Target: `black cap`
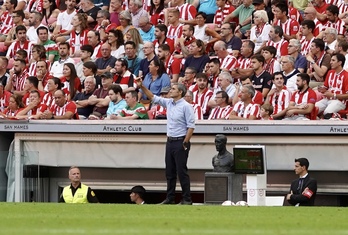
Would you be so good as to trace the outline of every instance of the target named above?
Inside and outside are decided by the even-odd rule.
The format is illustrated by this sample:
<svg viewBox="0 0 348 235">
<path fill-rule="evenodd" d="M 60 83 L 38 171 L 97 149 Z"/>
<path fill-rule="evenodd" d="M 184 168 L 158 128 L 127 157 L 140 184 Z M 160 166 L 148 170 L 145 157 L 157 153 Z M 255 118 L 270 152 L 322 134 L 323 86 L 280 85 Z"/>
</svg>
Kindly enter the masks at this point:
<svg viewBox="0 0 348 235">
<path fill-rule="evenodd" d="M 106 72 L 99 77 L 104 78 L 102 77 L 106 78 L 110 78 L 109 79 L 113 78 L 113 77 L 112 73 L 108 72 Z"/>
<path fill-rule="evenodd" d="M 253 0 L 252 4 L 255 5 L 259 5 L 265 2 L 262 0 Z"/>
</svg>

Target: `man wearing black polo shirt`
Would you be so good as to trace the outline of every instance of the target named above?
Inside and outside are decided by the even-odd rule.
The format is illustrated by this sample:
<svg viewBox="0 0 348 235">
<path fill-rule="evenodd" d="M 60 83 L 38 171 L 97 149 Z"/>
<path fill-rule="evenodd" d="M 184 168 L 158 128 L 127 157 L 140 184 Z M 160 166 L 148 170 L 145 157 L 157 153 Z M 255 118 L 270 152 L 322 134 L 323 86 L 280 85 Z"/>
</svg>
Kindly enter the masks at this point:
<svg viewBox="0 0 348 235">
<path fill-rule="evenodd" d="M 89 116 L 93 111 L 94 106 L 88 104 L 88 99 L 93 93 L 95 89 L 96 85 L 96 81 L 94 77 L 92 76 L 88 76 L 84 81 L 84 85 L 85 91 L 76 94 L 73 99 L 76 105 L 78 114 L 80 119 L 85 119 L 89 117 Z"/>
<path fill-rule="evenodd" d="M 71 185 L 64 187 L 63 191 L 60 197 L 59 202 L 72 203 L 97 203 L 99 202 L 97 198 L 91 188 L 81 183 L 81 176 L 80 169 L 75 166 L 71 166 L 69 170 L 69 178 L 71 182 Z"/>
<path fill-rule="evenodd" d="M 261 55 L 260 54 L 256 54 L 251 57 L 251 64 L 254 71 L 254 73 L 251 78 L 254 88 L 262 93 L 263 97 L 265 98 L 270 90 L 272 86 L 272 76 L 267 72 L 264 69 L 265 58 Z"/>
</svg>

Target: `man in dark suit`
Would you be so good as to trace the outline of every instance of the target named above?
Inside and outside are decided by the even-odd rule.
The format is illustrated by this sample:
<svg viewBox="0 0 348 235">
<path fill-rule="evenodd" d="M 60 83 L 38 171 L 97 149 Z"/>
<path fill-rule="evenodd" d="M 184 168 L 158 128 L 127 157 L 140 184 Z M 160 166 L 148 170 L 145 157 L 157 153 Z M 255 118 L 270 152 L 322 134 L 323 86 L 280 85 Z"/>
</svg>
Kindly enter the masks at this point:
<svg viewBox="0 0 348 235">
<path fill-rule="evenodd" d="M 295 159 L 295 167 L 294 169 L 296 174 L 299 175 L 299 179 L 294 180 L 291 184 L 290 193 L 286 197 L 287 201 L 292 205 L 297 206 L 313 206 L 315 200 L 317 189 L 317 181 L 309 176 L 308 171 L 309 163 L 308 159 L 304 158 Z"/>
</svg>

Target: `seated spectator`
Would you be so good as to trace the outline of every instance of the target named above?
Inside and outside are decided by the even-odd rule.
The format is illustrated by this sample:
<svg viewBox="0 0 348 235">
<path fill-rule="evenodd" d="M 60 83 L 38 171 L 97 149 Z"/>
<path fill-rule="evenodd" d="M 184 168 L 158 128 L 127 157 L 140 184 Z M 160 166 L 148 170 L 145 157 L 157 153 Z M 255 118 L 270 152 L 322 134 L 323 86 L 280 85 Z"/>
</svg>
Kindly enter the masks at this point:
<svg viewBox="0 0 348 235">
<path fill-rule="evenodd" d="M 327 27 L 323 33 L 323 40 L 325 43 L 325 49 L 326 53 L 330 54 L 331 56 L 334 52 L 336 43 L 337 43 L 337 35 L 338 37 L 337 30 L 335 28 Z"/>
<path fill-rule="evenodd" d="M 96 20 L 98 11 L 101 10 L 100 8 L 94 5 L 94 1 L 92 0 L 81 0 L 80 5 L 80 11 L 79 9 L 78 13 L 85 13 L 88 17 L 87 19 L 88 23 L 88 27 L 90 30 L 94 29 L 95 25 L 97 24 Z"/>
<path fill-rule="evenodd" d="M 85 77 L 91 76 L 95 78 L 96 79 L 96 83 L 95 85 L 96 87 L 100 87 L 101 85 L 101 80 L 99 76 L 96 76 L 97 68 L 96 64 L 95 63 L 91 61 L 88 61 L 83 64 L 83 79 L 87 78 Z M 84 80 L 80 83 L 83 84 L 84 82 Z M 81 82 L 81 77 L 80 80 Z"/>
<path fill-rule="evenodd" d="M 127 60 L 128 68 L 129 71 L 136 76 L 139 76 L 139 73 L 140 63 L 142 59 L 138 56 L 137 57 L 136 47 L 135 43 L 132 41 L 127 41 L 125 44 L 125 55 L 126 53 L 125 59 Z"/>
<path fill-rule="evenodd" d="M 260 106 L 252 101 L 252 99 L 255 95 L 255 90 L 253 86 L 247 85 L 249 86 L 244 86 L 241 88 L 241 92 L 240 101 L 235 104 L 232 111 L 229 116 L 229 119 L 234 120 L 246 120 L 244 119 L 254 120 L 259 119 L 259 116 Z"/>
<path fill-rule="evenodd" d="M 84 81 L 84 91 L 76 94 L 75 95 L 72 100 L 73 101 L 75 102 L 77 108 L 77 112 L 79 116 L 79 119 L 87 119 L 89 116 L 93 111 L 94 106 L 93 105 L 89 105 L 88 100 L 95 90 L 96 86 L 96 81 L 94 77 L 95 76 L 87 76 L 85 80 Z"/>
<path fill-rule="evenodd" d="M 49 36 L 47 27 L 43 26 L 39 26 L 37 30 L 37 34 L 39 39 L 39 44 L 44 46 L 46 53 L 46 58 L 49 60 L 50 64 L 51 64 L 58 60 L 59 58 L 59 56 L 58 49 L 55 41 L 49 40 Z"/>
<path fill-rule="evenodd" d="M 184 77 L 180 77 L 178 82 L 184 84 L 187 90 L 196 91 L 197 89 L 195 82 L 197 72 L 195 68 L 193 67 L 187 67 L 185 70 Z"/>
<path fill-rule="evenodd" d="M 223 119 L 228 119 L 230 114 L 232 111 L 233 107 L 229 105 L 229 98 L 228 94 L 224 91 L 221 91 L 221 90 L 217 92 L 214 98 L 216 105 L 212 110 L 208 118 L 208 120 Z"/>
<path fill-rule="evenodd" d="M 283 29 L 279 26 L 273 26 L 270 30 L 269 36 L 270 40 L 268 41 L 266 45 L 275 47 L 277 49 L 277 53 L 276 56 L 278 60 L 283 56 L 288 55 L 288 42 L 287 40 L 283 38 Z"/>
<path fill-rule="evenodd" d="M 54 99 L 53 96 L 56 91 L 61 89 L 62 85 L 60 79 L 55 77 L 53 77 L 49 79 L 47 83 L 47 91 L 43 98 L 42 103 L 46 105 L 49 109 L 54 103 Z"/>
<path fill-rule="evenodd" d="M 97 70 L 97 68 L 95 64 L 92 60 L 91 57 L 93 54 L 94 50 L 92 46 L 90 45 L 83 45 L 81 48 L 81 55 L 80 59 L 82 59 L 77 63 L 75 65 L 76 71 L 79 78 L 82 84 L 86 76 L 91 76 L 96 74 Z M 85 68 L 87 68 L 89 69 L 87 73 L 89 75 L 85 75 L 86 70 L 85 72 Z M 91 66 L 85 66 L 85 62 L 86 64 L 87 62 L 91 62 L 87 64 Z"/>
<path fill-rule="evenodd" d="M 191 43 L 191 45 L 189 49 L 189 53 L 190 55 L 185 59 L 184 68 L 191 67 L 197 68 L 196 69 L 198 73 L 204 72 L 203 71 L 206 65 L 209 61 L 210 59 L 208 55 L 206 55 L 204 42 L 201 40 L 197 39 Z M 183 71 L 182 74 L 180 75 L 183 75 Z"/>
<path fill-rule="evenodd" d="M 81 54 L 81 46 L 87 44 L 88 44 L 88 39 L 87 34 L 89 30 L 88 27 L 88 23 L 87 18 L 90 17 L 85 14 L 81 13 L 79 13 L 74 16 L 72 20 L 72 24 L 74 28 L 75 29 L 71 31 L 69 43 L 70 43 L 70 56 L 73 57 L 79 57 Z M 85 1 L 90 1 L 88 0 L 82 0 Z"/>
<path fill-rule="evenodd" d="M 180 12 L 180 23 L 192 23 L 194 18 L 197 13 L 197 12 L 196 8 L 192 5 L 188 3 L 187 4 L 185 0 L 177 0 L 175 1 L 176 7 Z"/>
<path fill-rule="evenodd" d="M 213 90 L 217 88 L 218 86 L 218 77 L 221 71 L 220 68 L 220 62 L 218 58 L 211 58 L 209 62 L 207 66 L 208 66 L 207 73 L 209 75 L 208 80 L 209 85 L 209 89 Z"/>
<path fill-rule="evenodd" d="M 25 107 L 22 101 L 22 96 L 20 95 L 12 94 L 10 97 L 8 107 L 6 108 L 1 112 L 0 113 L 0 118 L 7 119 L 15 119 L 16 115 Z"/>
<path fill-rule="evenodd" d="M 277 59 L 276 58 L 277 52 L 275 47 L 271 46 L 265 46 L 264 48 L 263 46 L 261 53 L 262 55 L 265 59 L 264 70 L 268 72 L 270 74 L 281 71 L 281 66 Z"/>
<path fill-rule="evenodd" d="M 125 94 L 125 98 L 127 105 L 120 113 L 120 114 L 114 117 L 116 119 L 148 119 L 148 115 L 145 107 L 141 104 L 137 102 L 138 96 L 137 92 L 136 91 L 132 91 Z"/>
<path fill-rule="evenodd" d="M 213 22 L 215 25 L 215 29 L 218 33 L 219 32 L 221 31 L 221 27 L 225 18 L 235 10 L 235 7 L 231 5 L 230 6 L 230 2 L 226 0 L 217 0 L 216 3 L 216 4 L 218 8 L 216 11 Z M 234 22 L 236 22 L 239 20 L 235 18 L 230 21 Z"/>
<path fill-rule="evenodd" d="M 47 62 L 50 63 L 50 62 L 45 59 L 47 59 L 46 55 L 46 51 L 44 46 L 35 44 L 35 45 L 32 46 L 31 53 L 31 57 L 29 65 L 29 70 L 28 72 L 29 76 L 35 76 L 36 72 L 37 61 L 42 61 L 42 60 Z"/>
<path fill-rule="evenodd" d="M 309 53 L 310 47 L 312 42 L 316 35 L 314 35 L 314 32 L 316 28 L 316 24 L 315 23 L 313 20 L 303 20 L 305 21 L 301 22 L 301 32 L 299 33 L 299 37 L 296 39 L 300 40 L 301 46 L 301 54 L 305 56 Z M 313 9 L 315 13 L 315 9 L 313 7 Z M 305 15 L 308 15 L 308 11 L 307 14 Z M 319 29 L 318 32 L 319 34 Z"/>
<path fill-rule="evenodd" d="M 16 27 L 20 25 L 24 25 L 23 19 L 24 21 L 25 17 L 25 13 L 21 10 L 17 10 L 19 11 L 13 11 L 12 13 L 12 17 L 13 23 L 12 21 L 11 27 L 8 33 L 7 34 L 4 44 L 6 46 L 10 46 L 15 40 L 16 42 Z"/>
<path fill-rule="evenodd" d="M 186 101 L 187 102 L 193 107 L 194 111 L 195 119 L 198 120 L 203 120 L 203 116 L 202 107 L 198 104 L 193 101 L 193 96 L 194 96 L 192 91 L 188 90 L 187 91 L 184 97 L 184 98 Z"/>
<path fill-rule="evenodd" d="M 342 19 L 339 18 L 339 10 L 338 6 L 334 5 L 331 5 L 327 7 L 326 12 L 327 21 L 326 24 L 323 25 L 324 28 L 328 28 L 331 27 L 336 29 L 336 33 L 338 38 L 343 39 L 346 37 L 344 36 L 346 32 L 345 23 Z"/>
<path fill-rule="evenodd" d="M 27 51 L 31 51 L 32 44 L 33 43 L 28 40 L 27 41 L 26 34 L 27 30 L 25 26 L 24 25 L 21 25 L 17 26 L 15 31 L 16 35 L 16 41 L 13 42 L 9 47 L 6 54 L 6 57 L 9 59 L 14 57 L 18 49 L 23 49 Z M 29 56 L 28 55 L 26 59 L 27 61 L 29 60 Z"/>
<path fill-rule="evenodd" d="M 283 56 L 281 59 L 281 63 L 286 86 L 288 90 L 292 93 L 298 90 L 297 85 L 297 76 L 299 73 L 299 72 L 295 67 L 295 58 L 291 56 Z"/>
<path fill-rule="evenodd" d="M 263 56 L 259 54 L 258 54 L 251 56 L 251 64 L 254 71 L 254 73 L 251 77 L 252 83 L 253 81 L 253 86 L 256 90 L 261 92 L 264 98 L 266 97 L 268 93 L 272 86 L 272 76 L 267 72 L 264 69 L 265 60 Z"/>
<path fill-rule="evenodd" d="M 192 25 L 186 24 L 185 24 L 182 29 L 182 36 L 179 38 L 177 38 L 174 47 L 175 45 L 174 57 L 180 59 L 185 58 L 189 55 L 189 51 L 188 49 L 190 46 L 192 42 L 196 40 L 194 36 L 193 37 L 194 32 L 194 28 Z"/>
<path fill-rule="evenodd" d="M 128 64 L 126 60 L 127 59 L 121 58 L 119 60 L 118 58 L 115 64 L 115 68 L 110 71 L 114 74 L 115 74 L 113 79 L 115 84 L 116 84 L 120 85 L 123 91 L 123 94 L 133 90 L 135 90 L 134 80 L 135 78 L 133 74 L 128 70 Z"/>
<path fill-rule="evenodd" d="M 102 43 L 100 39 L 100 35 L 99 31 L 91 30 L 89 32 L 88 30 L 87 37 L 88 45 L 92 46 L 93 49 L 91 57 L 91 60 L 95 61 L 97 58 L 101 58 L 102 57 L 101 52 L 101 47 L 103 43 Z M 81 54 L 82 57 L 82 48 L 85 48 L 86 45 L 82 45 L 80 48 Z"/>
<path fill-rule="evenodd" d="M 347 70 L 348 68 L 348 42 L 345 40 L 338 40 L 335 47 L 335 52 L 336 54 L 339 53 L 345 56 L 345 60 L 346 58 L 344 65 L 343 64 L 343 69 Z M 0 75 L 1 77 L 1 73 L 0 71 Z"/>
<path fill-rule="evenodd" d="M 43 18 L 41 23 L 48 28 L 50 32 L 53 32 L 54 28 L 55 30 L 58 14 L 59 16 L 60 11 L 57 7 L 55 0 L 44 0 L 43 3 L 42 8 L 42 12 Z"/>
<path fill-rule="evenodd" d="M 121 0 L 111 0 L 110 3 L 109 9 L 110 15 L 110 22 L 116 24 L 118 26 L 120 25 L 120 21 L 119 16 L 120 18 L 120 12 L 123 11 L 122 5 L 123 7 L 123 1 Z"/>
<path fill-rule="evenodd" d="M 60 79 L 62 84 L 62 88 L 61 88 L 67 96 L 67 100 L 71 100 L 75 95 L 77 92 L 81 92 L 82 88 L 81 89 L 81 84 L 80 80 L 77 76 L 74 64 L 70 63 L 65 63 L 63 69 L 63 75 Z"/>
<path fill-rule="evenodd" d="M 76 0 L 67 0 L 65 1 L 66 5 L 66 10 L 58 14 L 56 25 L 53 32 L 51 36 L 51 39 L 59 43 L 67 41 L 70 37 L 70 31 L 71 31 L 73 27 L 71 23 L 73 18 L 77 13 L 75 8 L 77 4 Z"/>
<path fill-rule="evenodd" d="M 8 91 L 4 89 L 4 86 L 1 82 L 0 84 L 0 112 L 3 112 L 5 108 L 7 108 L 9 104 L 10 97 L 12 94 Z"/>
<path fill-rule="evenodd" d="M 234 69 L 232 72 L 232 76 L 235 78 L 239 78 L 248 77 L 252 75 L 254 71 L 253 70 L 251 66 L 251 58 L 253 55 L 253 53 L 255 45 L 252 41 L 248 40 L 244 40 L 240 51 L 240 57 L 237 58 L 239 65 L 239 67 Z"/>
<path fill-rule="evenodd" d="M 140 35 L 139 31 L 135 28 L 132 28 L 128 30 L 125 36 L 126 38 L 126 42 L 130 41 L 134 42 L 136 46 L 135 47 L 137 58 L 138 56 L 141 60 L 142 59 L 144 58 L 144 54 L 143 49 L 144 44 L 143 40 Z"/>
<path fill-rule="evenodd" d="M 23 102 L 24 105 L 28 105 L 30 101 L 30 98 L 29 98 L 31 91 L 38 91 L 39 93 L 39 97 L 41 98 L 40 102 L 41 102 L 43 97 L 45 94 L 44 92 L 39 90 L 38 87 L 38 78 L 33 76 L 28 76 L 26 80 L 24 86 L 24 91 L 26 92 L 22 98 Z"/>
<path fill-rule="evenodd" d="M 284 39 L 288 41 L 291 39 L 295 39 L 300 27 L 299 23 L 295 20 L 288 17 L 288 7 L 286 3 L 280 3 L 275 6 L 274 10 L 275 14 L 275 18 L 274 25 L 280 26 L 281 27 L 283 31 L 283 35 Z"/>
<path fill-rule="evenodd" d="M 169 76 L 171 78 L 171 82 L 177 82 L 179 78 L 179 75 L 181 70 L 182 62 L 181 64 L 181 59 L 175 58 L 174 57 L 174 56 L 170 54 L 170 48 L 168 44 L 163 44 L 158 47 L 158 58 L 163 62 L 165 66 L 166 72 Z"/>
<path fill-rule="evenodd" d="M 134 27 L 132 24 L 132 18 L 130 13 L 128 12 L 130 11 L 122 11 L 119 13 L 120 27 L 119 25 L 116 29 L 120 30 L 123 34 L 124 35 L 125 35 L 127 31 L 131 28 L 135 28 Z"/>
<path fill-rule="evenodd" d="M 271 105 L 273 108 L 272 113 L 271 113 L 274 120 L 279 120 L 283 119 L 287 111 L 287 109 L 289 105 L 292 94 L 287 88 L 285 85 L 285 81 L 284 76 L 281 72 L 275 72 L 272 78 L 274 86 L 270 91 L 267 96 L 265 103 Z"/>
<path fill-rule="evenodd" d="M 155 55 L 154 51 L 154 47 L 153 43 L 149 42 L 145 42 L 144 45 L 143 49 L 145 57 L 145 58 L 141 60 L 139 70 L 139 77 L 141 77 L 145 78 L 149 71 L 149 65 L 154 59 L 158 59 L 157 55 Z"/>
<path fill-rule="evenodd" d="M 273 107 L 271 105 L 267 104 L 263 104 L 260 109 L 260 119 L 263 120 L 273 120 L 272 113 L 273 115 Z"/>
<path fill-rule="evenodd" d="M 28 103 L 26 107 L 19 112 L 18 113 L 16 116 L 16 118 L 21 119 L 38 119 L 40 118 L 40 114 L 44 112 L 48 109 L 47 105 L 41 103 L 41 99 L 43 98 L 38 90 L 31 90 L 28 97 Z"/>
<path fill-rule="evenodd" d="M 111 56 L 118 58 L 124 57 L 125 50 L 124 49 L 124 37 L 121 31 L 116 29 L 114 30 L 110 30 L 108 34 L 108 43 L 110 44 L 111 48 Z"/>
<path fill-rule="evenodd" d="M 249 78 L 242 78 L 240 84 L 239 82 L 234 84 L 236 90 L 234 94 L 235 94 L 233 98 L 232 104 L 234 105 L 238 102 L 240 101 L 241 91 L 242 86 L 249 86 L 249 85 L 253 86 L 252 80 Z M 255 94 L 253 98 L 252 99 L 253 102 L 261 106 L 263 104 L 264 100 L 263 96 L 261 92 L 257 90 L 255 90 Z"/>
<path fill-rule="evenodd" d="M 111 23 L 110 20 L 110 14 L 108 10 L 103 10 L 105 9 L 98 11 L 97 17 L 96 19 L 97 23 L 95 27 L 94 28 L 95 32 L 98 32 L 100 35 L 100 40 L 104 41 L 103 42 L 107 40 L 107 34 L 110 30 L 115 29 L 121 24 Z"/>
<path fill-rule="evenodd" d="M 148 13 L 144 10 L 143 5 L 143 1 L 141 0 L 130 0 L 129 3 L 128 7 L 131 14 L 132 22 L 131 20 L 132 25 L 136 28 L 139 28 L 139 22 L 141 17 L 144 16 L 148 16 Z"/>
<path fill-rule="evenodd" d="M 7 68 L 9 61 L 6 57 L 2 56 L 0 56 L 0 83 L 2 83 L 3 87 L 5 87 L 7 83 L 9 76 L 10 76 L 7 70 Z"/>
<path fill-rule="evenodd" d="M 202 112 L 203 116 L 207 118 L 209 116 L 210 110 L 208 103 L 212 96 L 213 96 L 213 92 L 208 87 L 208 78 L 206 74 L 204 73 L 198 73 L 196 76 L 196 80 L 197 90 L 193 92 L 193 103 L 194 103 L 201 107 Z"/>
<path fill-rule="evenodd" d="M 51 75 L 55 77 L 59 77 L 59 78 L 63 76 L 63 69 L 64 63 L 74 63 L 74 61 L 73 59 L 69 57 L 69 52 L 70 48 L 69 43 L 65 42 L 63 42 L 59 44 L 58 49 L 59 56 L 59 60 L 54 62 L 51 67 L 50 72 Z"/>
<path fill-rule="evenodd" d="M 97 59 L 95 62 L 95 63 L 97 66 L 97 75 L 99 75 L 99 76 L 107 72 L 111 72 L 109 71 L 115 66 L 116 58 L 111 55 L 111 48 L 109 44 L 108 43 L 104 43 L 101 48 L 102 53 L 102 57 Z"/>
<path fill-rule="evenodd" d="M 221 33 L 220 33 L 222 41 L 223 41 L 226 43 L 227 51 L 235 57 L 238 58 L 242 46 L 242 42 L 241 39 L 234 34 L 235 30 L 235 25 L 230 23 L 223 23 L 221 27 Z"/>
<path fill-rule="evenodd" d="M 225 91 L 228 95 L 228 97 L 227 104 L 231 104 L 236 91 L 236 87 L 233 84 L 233 79 L 230 73 L 226 72 L 221 72 L 217 80 L 218 86 L 215 90 L 214 88 L 214 94 L 207 105 L 211 108 L 218 106 L 217 105 L 215 98 L 215 97 L 219 91 Z"/>
<path fill-rule="evenodd" d="M 115 117 L 119 115 L 120 115 L 120 113 L 127 105 L 126 101 L 123 98 L 123 92 L 121 86 L 116 84 L 112 84 L 109 88 L 109 93 L 108 93 L 110 101 L 107 111 L 107 115 L 105 119 L 116 119 Z"/>
<path fill-rule="evenodd" d="M 161 89 L 164 87 L 170 86 L 170 79 L 168 75 L 169 74 L 166 74 L 163 62 L 157 58 L 153 60 L 152 60 L 149 66 L 149 72 L 145 77 L 143 81 L 143 86 L 150 90 L 154 95 L 158 95 L 159 97 Z M 139 94 L 139 99 L 140 101 L 145 103 L 149 103 L 148 97 L 140 90 Z"/>
<path fill-rule="evenodd" d="M 12 17 L 13 12 L 17 6 L 17 1 L 12 1 L 8 0 L 3 2 L 3 7 L 1 16 L 0 20 L 2 23 L 0 27 L 0 42 L 4 42 L 10 30 L 13 26 L 13 15 Z"/>
<path fill-rule="evenodd" d="M 141 16 L 139 19 L 139 25 L 138 23 L 139 32 L 143 41 L 147 41 L 152 42 L 155 40 L 155 36 L 154 33 L 155 29 L 154 25 L 151 24 L 150 20 L 148 15 L 144 16 Z"/>
<path fill-rule="evenodd" d="M 177 9 L 169 9 L 167 15 L 168 13 L 168 28 L 166 37 L 174 41 L 174 43 L 176 39 L 181 37 L 183 24 L 180 23 L 180 11 Z"/>
<path fill-rule="evenodd" d="M 150 22 L 155 26 L 159 24 L 163 24 L 165 19 L 164 20 L 165 16 L 164 11 L 165 5 L 165 1 L 163 0 L 158 1 L 154 0 L 151 0 L 151 5 L 149 10 L 150 18 Z"/>
<path fill-rule="evenodd" d="M 345 62 L 345 57 L 341 54 L 334 54 L 331 59 L 331 69 L 328 73 L 324 82 L 324 86 L 318 88 L 319 92 L 323 93 L 324 97 L 323 99 L 315 103 L 315 106 L 319 108 L 319 113 L 323 113 L 325 119 L 330 119 L 333 113 L 337 113 L 341 110 L 346 109 L 346 101 L 348 98 L 348 72 L 342 68 Z"/>
<path fill-rule="evenodd" d="M 163 44 L 168 44 L 168 45 L 170 48 L 170 52 L 173 53 L 174 51 L 174 40 L 169 38 L 167 38 L 168 29 L 166 25 L 162 24 L 158 24 L 155 28 L 155 38 L 156 38 L 153 42 L 155 49 L 155 54 L 158 54 L 158 47 Z"/>
<path fill-rule="evenodd" d="M 255 44 L 254 52 L 255 54 L 261 52 L 261 50 L 266 44 L 269 40 L 269 33 L 272 27 L 269 23 L 268 25 L 269 18 L 268 20 L 267 12 L 264 10 L 258 10 L 254 12 L 254 26 L 252 26 L 250 33 L 250 40 L 254 42 Z"/>
<path fill-rule="evenodd" d="M 40 119 L 63 119 L 67 120 L 72 119 L 78 119 L 77 110 L 75 103 L 71 101 L 68 101 L 66 97 L 67 97 L 63 90 L 57 90 L 54 94 L 54 103 L 50 108 L 48 112 L 46 109 L 46 111 L 40 114 Z"/>
<path fill-rule="evenodd" d="M 15 59 L 13 63 L 13 69 L 10 70 L 10 76 L 7 83 L 5 88 L 6 90 L 15 94 L 18 94 L 22 96 L 26 93 L 24 90 L 24 85 L 27 78 L 29 76 L 28 73 L 25 60 L 19 59 Z"/>
<path fill-rule="evenodd" d="M 34 11 L 30 13 L 29 18 L 29 27 L 27 30 L 26 34 L 29 41 L 34 44 L 37 44 L 39 40 L 37 33 L 37 29 L 41 26 L 46 27 L 41 23 L 43 16 L 40 12 L 39 12 Z"/>
<path fill-rule="evenodd" d="M 316 93 L 309 87 L 310 78 L 308 74 L 302 73 L 301 73 L 297 75 L 297 83 L 298 91 L 293 94 L 291 98 L 290 103 L 287 110 L 285 120 L 309 120 L 309 116 L 311 113 L 315 105 L 317 97 Z"/>
<path fill-rule="evenodd" d="M 153 111 L 153 115 L 154 119 L 167 119 L 166 112 L 167 111 L 166 107 L 161 106 L 160 104 L 156 104 L 150 109 Z M 169 96 L 169 92 L 171 88 L 169 86 L 167 87 L 163 87 L 160 93 L 160 96 L 164 98 L 170 98 Z"/>
<path fill-rule="evenodd" d="M 227 51 L 226 44 L 222 41 L 217 41 L 214 45 L 214 49 L 215 53 L 219 59 L 220 61 L 221 67 L 219 68 L 223 71 L 230 72 L 234 69 L 239 65 L 236 58 Z"/>
<path fill-rule="evenodd" d="M 108 95 L 108 90 L 110 86 L 113 82 L 113 75 L 109 72 L 107 72 L 101 75 L 102 81 L 102 87 L 95 90 L 93 94 L 93 95 L 90 96 L 88 100 L 88 104 L 94 106 L 93 112 L 89 117 L 88 119 L 92 120 L 96 120 L 104 118 L 110 102 L 110 99 Z"/>
</svg>

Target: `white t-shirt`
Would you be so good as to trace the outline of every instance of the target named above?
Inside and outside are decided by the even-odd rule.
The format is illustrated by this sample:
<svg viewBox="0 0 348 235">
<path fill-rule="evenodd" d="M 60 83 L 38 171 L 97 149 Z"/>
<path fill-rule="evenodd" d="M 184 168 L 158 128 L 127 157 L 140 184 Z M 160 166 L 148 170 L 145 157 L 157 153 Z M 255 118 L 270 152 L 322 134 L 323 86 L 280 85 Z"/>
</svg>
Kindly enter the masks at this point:
<svg viewBox="0 0 348 235">
<path fill-rule="evenodd" d="M 66 12 L 68 11 L 64 11 L 64 12 L 58 14 L 57 21 L 57 25 L 60 25 L 62 30 L 68 30 L 72 29 L 73 26 L 71 24 L 72 18 L 76 15 L 76 11 L 72 12 L 70 15 Z"/>
</svg>

